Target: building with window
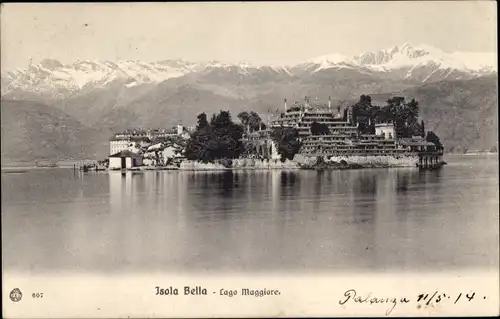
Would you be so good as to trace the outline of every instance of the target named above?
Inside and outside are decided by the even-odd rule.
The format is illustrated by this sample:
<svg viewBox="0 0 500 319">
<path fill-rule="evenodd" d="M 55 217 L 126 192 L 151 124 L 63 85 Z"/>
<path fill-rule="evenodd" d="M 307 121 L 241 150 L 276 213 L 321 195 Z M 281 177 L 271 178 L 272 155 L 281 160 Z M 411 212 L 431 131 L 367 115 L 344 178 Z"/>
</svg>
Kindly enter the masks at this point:
<svg viewBox="0 0 500 319">
<path fill-rule="evenodd" d="M 127 150 L 137 153 L 142 149 L 156 142 L 164 140 L 169 137 L 179 136 L 187 140 L 190 136 L 188 129 L 181 125 L 178 125 L 174 127 L 166 129 L 130 129 L 114 134 L 109 141 L 109 153 L 110 155 L 118 153 L 122 151 Z"/>
<path fill-rule="evenodd" d="M 390 123 L 379 123 L 375 124 L 375 135 L 380 136 L 382 136 L 387 139 L 394 139 L 395 137 L 395 129 L 393 123 L 389 122 Z"/>
<path fill-rule="evenodd" d="M 113 170 L 124 169 L 128 169 L 140 166 L 142 166 L 142 162 L 143 160 L 142 156 L 127 150 L 124 150 L 117 153 L 109 156 L 109 169 Z"/>
</svg>

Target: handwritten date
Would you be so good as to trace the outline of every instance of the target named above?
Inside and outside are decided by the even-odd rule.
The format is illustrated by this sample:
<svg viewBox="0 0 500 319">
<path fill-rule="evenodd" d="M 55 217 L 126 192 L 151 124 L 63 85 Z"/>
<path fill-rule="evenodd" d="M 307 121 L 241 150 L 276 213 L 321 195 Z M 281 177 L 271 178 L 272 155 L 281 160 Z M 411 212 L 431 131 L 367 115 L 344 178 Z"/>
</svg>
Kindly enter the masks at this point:
<svg viewBox="0 0 500 319">
<path fill-rule="evenodd" d="M 471 302 L 476 296 L 475 292 L 452 294 L 441 293 L 438 291 L 431 293 L 422 293 L 417 296 L 417 303 L 425 303 L 425 305 L 430 305 L 433 303 L 437 304 L 444 301 L 449 300 L 453 301 L 456 305 L 459 301 L 466 302 Z M 484 296 L 483 299 L 487 299 Z"/>
</svg>

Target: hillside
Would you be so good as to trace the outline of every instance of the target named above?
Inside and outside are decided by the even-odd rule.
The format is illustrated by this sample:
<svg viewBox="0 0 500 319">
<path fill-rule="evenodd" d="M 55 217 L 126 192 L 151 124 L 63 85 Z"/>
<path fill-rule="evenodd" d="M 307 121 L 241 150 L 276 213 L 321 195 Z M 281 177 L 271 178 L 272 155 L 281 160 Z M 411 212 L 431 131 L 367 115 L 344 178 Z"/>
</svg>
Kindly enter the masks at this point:
<svg viewBox="0 0 500 319">
<path fill-rule="evenodd" d="M 234 118 L 240 110 L 257 110 L 266 121 L 267 111 L 275 112 L 282 109 L 284 92 L 297 97 L 308 92 L 313 96 L 321 96 L 324 103 L 330 86 L 297 86 L 292 93 L 289 87 L 283 84 L 270 87 L 261 95 L 240 99 L 206 90 L 199 85 L 181 85 L 177 87 L 167 81 L 154 88 L 147 88 L 148 94 L 144 94 L 136 98 L 124 99 L 122 104 L 117 103 L 115 107 L 100 109 L 105 114 L 100 114 L 93 124 L 94 129 L 85 126 L 75 119 L 57 108 L 34 102 L 20 101 L 2 101 L 2 161 L 20 161 L 47 158 L 55 159 L 78 158 L 101 158 L 107 155 L 107 140 L 110 132 L 132 127 L 169 127 L 180 122 L 185 125 L 194 125 L 196 114 L 203 111 L 210 114 L 223 109 L 230 110 Z M 462 152 L 466 149 L 490 149 L 497 144 L 498 111 L 497 98 L 497 76 L 486 76 L 475 79 L 437 82 L 389 93 L 375 94 L 354 89 L 347 101 L 342 101 L 333 96 L 332 105 L 355 103 L 354 94 L 370 93 L 375 105 L 383 105 L 388 98 L 395 96 L 404 96 L 408 99 L 414 98 L 420 102 L 421 117 L 426 122 L 426 129 L 435 131 L 441 138 L 448 152 Z M 89 99 L 83 103 L 91 109 L 98 105 L 97 100 Z M 64 103 L 70 107 L 71 103 Z"/>
<path fill-rule="evenodd" d="M 235 119 L 240 110 L 256 110 L 265 121 L 268 113 L 272 114 L 283 110 L 283 98 L 287 97 L 290 106 L 294 100 L 302 101 L 305 95 L 310 96 L 313 102 L 325 103 L 330 95 L 333 106 L 353 104 L 362 93 L 371 95 L 375 104 L 382 105 L 389 98 L 397 95 L 420 101 L 421 116 L 426 123 L 426 129 L 435 131 L 442 139 L 448 151 L 461 152 L 467 149 L 490 149 L 497 144 L 498 109 L 497 100 L 497 74 L 465 80 L 448 80 L 429 83 L 417 86 L 381 79 L 368 72 L 361 75 L 349 68 L 327 68 L 298 76 L 288 76 L 284 69 L 261 69 L 262 73 L 255 70 L 245 69 L 245 75 L 238 76 L 235 68 L 229 68 L 233 76 L 225 78 L 218 66 L 197 74 L 168 79 L 158 84 L 146 83 L 128 87 L 116 82 L 99 89 L 85 88 L 70 97 L 56 99 L 31 92 L 24 92 L 13 100 L 2 100 L 2 160 L 15 161 L 49 158 L 91 158 L 107 156 L 107 142 L 110 132 L 136 127 L 168 127 L 180 123 L 190 126 L 195 124 L 196 114 L 200 112 L 211 114 L 220 110 L 230 110 Z M 272 81 L 273 76 L 280 80 Z"/>
<path fill-rule="evenodd" d="M 96 130 L 86 127 L 76 120 L 63 112 L 53 107 L 34 102 L 1 100 L 1 158 L 3 165 L 12 162 L 32 162 L 38 160 L 90 159 L 102 158 L 107 155 L 109 132 Z"/>
<path fill-rule="evenodd" d="M 447 151 L 456 152 L 462 152 L 467 149 L 489 149 L 498 144 L 498 76 L 486 76 L 470 80 L 446 81 L 428 84 L 422 86 L 391 93 L 372 95 L 373 104 L 383 105 L 388 98 L 398 95 L 408 98 L 415 98 L 420 104 L 420 113 L 426 124 L 426 130 L 432 130 L 439 136 L 444 143 Z"/>
<path fill-rule="evenodd" d="M 497 75 L 466 80 L 444 81 L 427 84 L 387 93 L 379 93 L 375 90 L 364 89 L 359 86 L 348 94 L 339 95 L 352 103 L 362 94 L 370 94 L 379 105 L 384 105 L 387 99 L 394 96 L 404 96 L 409 99 L 414 98 L 420 103 L 421 117 L 426 122 L 426 130 L 432 130 L 442 138 L 447 151 L 461 152 L 467 149 L 490 149 L 497 144 L 498 111 L 497 96 L 498 92 L 497 83 Z M 242 99 L 213 93 L 198 86 L 185 85 L 174 89 L 166 86 L 156 89 L 126 105 L 116 109 L 100 118 L 95 127 L 104 127 L 115 130 L 131 127 L 166 127 L 181 122 L 186 125 L 194 125 L 196 114 L 203 111 L 211 114 L 222 109 L 230 110 L 234 117 L 242 110 L 256 110 L 265 121 L 269 110 L 272 114 L 283 109 L 283 97 L 287 96 L 290 104 L 293 99 L 302 100 L 304 95 L 319 98 L 318 102 L 325 103 L 331 90 L 330 85 L 290 85 L 279 84 L 262 91 L 262 94 Z M 334 107 L 340 104 L 344 106 L 350 103 L 332 94 L 332 103 Z"/>
<path fill-rule="evenodd" d="M 93 127 L 98 128 L 102 127 L 114 131 L 118 131 L 132 127 L 146 127 L 155 128 L 170 127 L 180 123 L 187 126 L 194 125 L 196 120 L 196 115 L 201 112 L 206 112 L 209 114 L 223 110 L 230 110 L 234 113 L 245 109 L 246 101 L 223 96 L 201 89 L 188 85 L 182 86 L 175 88 L 168 88 L 160 85 L 160 89 L 151 91 L 147 94 L 141 96 L 128 104 L 113 108 L 108 112 L 104 114 L 94 123 Z"/>
</svg>

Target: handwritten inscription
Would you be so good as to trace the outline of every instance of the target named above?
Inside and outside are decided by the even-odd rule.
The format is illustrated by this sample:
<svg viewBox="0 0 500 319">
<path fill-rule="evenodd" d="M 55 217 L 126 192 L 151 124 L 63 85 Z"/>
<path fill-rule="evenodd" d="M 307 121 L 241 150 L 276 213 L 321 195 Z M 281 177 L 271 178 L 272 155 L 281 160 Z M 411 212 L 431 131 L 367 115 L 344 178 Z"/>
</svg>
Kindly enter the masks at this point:
<svg viewBox="0 0 500 319">
<path fill-rule="evenodd" d="M 469 293 L 462 292 L 455 294 L 449 294 L 436 291 L 429 293 L 421 293 L 414 297 L 377 296 L 370 292 L 364 295 L 359 293 L 354 289 L 350 289 L 345 292 L 343 296 L 339 301 L 339 305 L 345 305 L 349 303 L 356 304 L 374 305 L 377 304 L 387 304 L 387 309 L 385 313 L 387 315 L 391 314 L 396 307 L 401 304 L 410 304 L 414 301 L 417 305 L 417 309 L 419 309 L 423 306 L 432 306 L 446 301 L 450 301 L 456 304 L 459 302 L 471 302 L 474 298 L 478 299 L 476 292 L 467 292 Z M 480 299 L 486 299 L 486 296 L 482 296 Z"/>
<path fill-rule="evenodd" d="M 417 296 L 417 302 L 419 305 L 424 304 L 428 306 L 435 304 L 441 303 L 442 302 L 451 301 L 455 304 L 462 302 L 471 302 L 476 296 L 476 292 L 471 292 L 467 293 L 461 292 L 457 294 L 450 294 L 442 293 L 438 291 L 435 291 L 431 293 L 422 293 Z M 483 296 L 482 299 L 486 299 L 486 296 Z"/>
<path fill-rule="evenodd" d="M 364 296 L 360 295 L 353 289 L 349 289 L 344 293 L 344 297 L 339 302 L 340 305 L 343 305 L 350 301 L 355 303 L 368 304 L 372 305 L 375 304 L 388 304 L 389 306 L 386 311 L 386 315 L 389 315 L 399 303 L 408 303 L 411 301 L 405 297 L 402 298 L 377 296 L 372 296 L 371 292 Z"/>
</svg>

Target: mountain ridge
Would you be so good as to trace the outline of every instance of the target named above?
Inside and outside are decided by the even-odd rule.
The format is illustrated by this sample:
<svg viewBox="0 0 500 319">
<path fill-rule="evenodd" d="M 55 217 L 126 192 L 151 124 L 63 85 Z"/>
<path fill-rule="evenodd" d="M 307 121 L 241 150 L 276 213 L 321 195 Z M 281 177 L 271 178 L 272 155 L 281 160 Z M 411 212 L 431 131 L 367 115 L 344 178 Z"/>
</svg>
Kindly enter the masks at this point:
<svg viewBox="0 0 500 319">
<path fill-rule="evenodd" d="M 39 95 L 48 95 L 57 99 L 69 97 L 89 90 L 105 88 L 110 85 L 118 84 L 128 88 L 145 84 L 159 84 L 165 81 L 186 77 L 191 78 L 193 82 L 204 81 L 208 79 L 224 80 L 233 83 L 244 82 L 249 83 L 276 82 L 300 82 L 302 78 L 313 78 L 315 73 L 328 73 L 330 77 L 340 72 L 349 72 L 372 77 L 381 80 L 404 81 L 414 85 L 427 82 L 434 82 L 446 79 L 451 80 L 473 78 L 497 72 L 496 53 L 476 53 L 464 52 L 446 53 L 439 49 L 426 45 L 416 46 L 406 43 L 402 45 L 371 52 L 366 52 L 350 57 L 338 54 L 332 54 L 318 57 L 289 66 L 281 66 L 261 65 L 244 62 L 240 63 L 227 63 L 218 61 L 194 62 L 178 59 L 149 62 L 134 60 L 112 61 L 96 61 L 84 60 L 65 65 L 54 59 L 44 59 L 38 63 L 29 62 L 27 69 L 12 70 L 2 73 L 2 95 L 14 99 L 27 92 Z"/>
</svg>

